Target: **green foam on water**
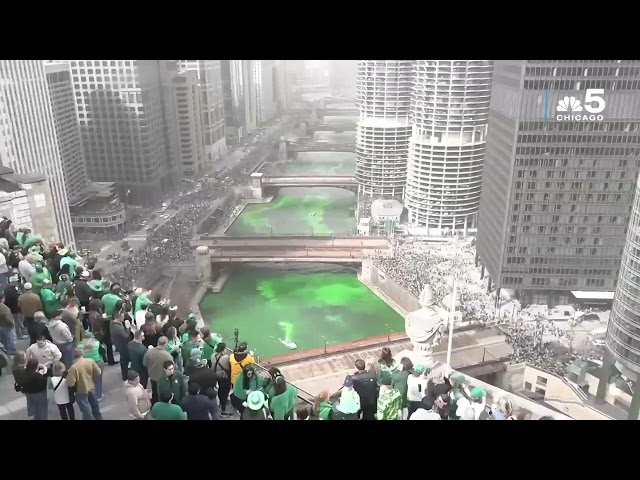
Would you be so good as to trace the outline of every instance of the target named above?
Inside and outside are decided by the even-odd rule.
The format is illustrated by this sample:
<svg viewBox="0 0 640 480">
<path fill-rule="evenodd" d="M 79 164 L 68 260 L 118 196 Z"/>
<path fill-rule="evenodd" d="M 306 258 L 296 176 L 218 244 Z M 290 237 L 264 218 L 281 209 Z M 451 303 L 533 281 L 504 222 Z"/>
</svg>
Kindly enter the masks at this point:
<svg viewBox="0 0 640 480">
<path fill-rule="evenodd" d="M 263 358 L 291 352 L 277 340 L 281 338 L 295 342 L 298 346 L 297 351 L 322 347 L 326 338 L 329 345 L 387 334 L 391 330 L 398 332 L 403 331 L 405 320 L 359 281 L 354 273 L 344 270 L 326 272 L 327 267 L 311 267 L 301 272 L 274 269 L 241 267 L 231 275 L 222 292 L 206 294 L 200 306 L 205 321 L 212 326 L 213 331 L 219 332 L 227 344 L 232 344 L 234 328 L 239 328 L 241 341 L 246 341 Z"/>
<path fill-rule="evenodd" d="M 315 235 L 319 236 L 340 235 L 351 235 L 356 233 L 356 224 L 353 212 L 355 207 L 355 194 L 345 189 L 320 187 L 316 188 L 308 188 L 289 187 L 280 189 L 275 199 L 270 204 L 250 204 L 246 206 L 240 215 L 226 232 L 228 236 L 261 235 Z"/>
</svg>

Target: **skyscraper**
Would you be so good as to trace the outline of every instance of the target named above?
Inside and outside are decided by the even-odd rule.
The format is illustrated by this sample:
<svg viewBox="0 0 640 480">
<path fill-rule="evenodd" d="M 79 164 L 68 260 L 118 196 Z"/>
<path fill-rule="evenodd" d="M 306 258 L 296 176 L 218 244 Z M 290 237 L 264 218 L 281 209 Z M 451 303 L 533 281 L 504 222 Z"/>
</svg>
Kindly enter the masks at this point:
<svg viewBox="0 0 640 480">
<path fill-rule="evenodd" d="M 480 201 L 481 183 L 491 89 L 492 61 L 484 60 L 416 60 L 414 66 L 414 79 L 411 105 L 412 119 L 412 133 L 409 143 L 407 178 L 404 202 L 409 214 L 409 223 L 428 227 L 438 233 L 448 230 L 455 231 L 474 227 Z"/>
<path fill-rule="evenodd" d="M 413 60 L 359 60 L 357 68 L 357 83 L 356 102 L 360 115 L 356 130 L 356 171 L 355 176 L 359 185 L 359 192 L 366 195 L 402 197 L 406 180 L 408 140 L 411 133 L 410 114 Z"/>
<path fill-rule="evenodd" d="M 571 302 L 575 292 L 586 291 L 597 292 L 614 290 L 630 214 L 640 162 L 640 61 L 532 60 L 530 61 L 495 61 L 487 143 L 478 226 L 478 255 L 496 287 L 516 290 L 524 304 L 533 303 L 563 304 Z"/>
<path fill-rule="evenodd" d="M 276 94 L 277 88 L 277 72 L 275 60 L 254 60 L 254 76 L 256 92 L 257 115 L 257 123 L 267 122 L 275 116 L 277 111 L 277 98 Z"/>
<path fill-rule="evenodd" d="M 189 71 L 196 72 L 200 87 L 202 119 L 206 156 L 210 167 L 214 161 L 222 157 L 226 149 L 225 138 L 224 100 L 222 79 L 221 60 L 177 60 L 180 72 Z"/>
<path fill-rule="evenodd" d="M 64 243 L 73 245 L 74 241 L 62 163 L 55 129 L 54 118 L 43 60 L 1 60 L 0 65 L 0 129 L 0 163 L 22 174 L 45 174 L 49 180 L 53 204 L 52 209 L 55 215 L 59 238 Z M 46 200 L 43 195 L 42 201 Z"/>
<path fill-rule="evenodd" d="M 205 132 L 206 126 L 203 122 L 203 115 L 201 101 L 202 97 L 200 88 L 200 82 L 196 71 L 187 70 L 174 76 L 174 98 L 176 114 L 179 124 L 178 129 L 180 166 L 181 172 L 184 176 L 191 177 L 197 176 L 202 173 L 207 162 L 207 153 L 205 145 Z"/>
<path fill-rule="evenodd" d="M 255 69 L 253 60 L 221 60 L 221 73 L 224 99 L 225 131 L 228 138 L 235 143 L 243 139 L 257 127 L 257 92 L 255 86 Z"/>
<path fill-rule="evenodd" d="M 72 198 L 87 187 L 88 180 L 82 146 L 71 73 L 67 62 L 46 63 L 45 69 L 52 108 L 54 122 L 63 170 L 64 181 L 68 199 Z"/>
<path fill-rule="evenodd" d="M 640 390 L 637 385 L 640 379 L 640 233 L 640 182 L 636 189 L 629 228 L 623 253 L 618 281 L 607 331 L 606 343 L 609 355 L 605 355 L 605 362 L 603 374 L 600 381 L 604 384 L 608 383 L 611 370 L 611 366 L 615 365 L 625 378 L 636 383 L 634 395 L 631 406 L 629 419 L 637 420 L 640 412 Z M 599 388 L 600 399 L 604 399 L 606 395 L 606 388 Z"/>
<path fill-rule="evenodd" d="M 117 182 L 125 203 L 152 204 L 159 201 L 174 181 L 177 156 L 177 122 L 173 108 L 172 77 L 175 72 L 175 62 L 151 60 L 74 60 L 70 62 L 88 175 L 92 181 Z"/>
</svg>

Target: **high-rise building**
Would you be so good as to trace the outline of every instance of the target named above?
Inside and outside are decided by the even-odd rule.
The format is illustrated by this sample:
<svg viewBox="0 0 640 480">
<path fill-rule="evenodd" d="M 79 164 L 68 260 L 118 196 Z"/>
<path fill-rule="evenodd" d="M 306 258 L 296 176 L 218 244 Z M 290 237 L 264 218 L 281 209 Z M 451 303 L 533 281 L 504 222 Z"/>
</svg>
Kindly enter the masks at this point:
<svg viewBox="0 0 640 480">
<path fill-rule="evenodd" d="M 257 114 L 257 124 L 269 121 L 276 115 L 278 106 L 277 103 L 277 72 L 275 60 L 254 60 L 254 77 L 256 92 Z"/>
<path fill-rule="evenodd" d="M 212 166 L 215 161 L 223 156 L 226 150 L 223 83 L 221 67 L 222 60 L 178 60 L 179 71 L 192 71 L 196 72 L 200 85 L 202 120 L 208 167 Z"/>
<path fill-rule="evenodd" d="M 68 62 L 45 63 L 45 69 L 51 102 L 55 128 L 60 155 L 62 163 L 64 180 L 68 199 L 71 199 L 87 187 L 88 180 L 82 146 L 72 79 Z"/>
<path fill-rule="evenodd" d="M 414 64 L 414 81 L 411 105 L 412 119 L 412 133 L 409 143 L 407 178 L 404 203 L 408 211 L 409 223 L 429 228 L 437 234 L 447 231 L 463 231 L 474 227 L 480 201 L 481 184 L 491 89 L 492 61 L 484 60 L 417 60 Z"/>
<path fill-rule="evenodd" d="M 611 372 L 611 366 L 615 365 L 626 379 L 635 382 L 636 386 L 629 414 L 629 419 L 638 420 L 640 412 L 640 390 L 637 386 L 640 379 L 640 209 L 640 182 L 635 190 L 635 200 L 633 204 L 624 251 L 622 257 L 619 275 L 607 332 L 606 342 L 608 353 L 605 357 L 604 371 L 600 381 L 607 385 Z M 606 388 L 599 389 L 600 396 L 603 400 L 606 395 Z"/>
<path fill-rule="evenodd" d="M 495 287 L 515 290 L 524 303 L 572 304 L 575 292 L 590 291 L 591 298 L 614 290 L 627 230 L 640 162 L 640 62 L 620 60 L 595 61 L 585 60 L 495 61 L 478 228 L 477 252 Z"/>
<path fill-rule="evenodd" d="M 45 174 L 49 181 L 53 206 L 59 239 L 66 244 L 75 245 L 69 210 L 63 167 L 57 138 L 53 112 L 43 60 L 0 60 L 0 133 L 0 164 L 13 170 L 19 174 Z M 47 198 L 44 194 L 35 199 L 38 208 L 43 206 L 42 202 L 47 202 Z"/>
<path fill-rule="evenodd" d="M 411 134 L 410 114 L 413 60 L 359 60 L 357 68 L 357 85 L 356 100 L 360 117 L 356 129 L 356 171 L 355 176 L 359 185 L 359 192 L 366 195 L 402 197 L 406 179 L 408 148 L 408 140 Z"/>
<path fill-rule="evenodd" d="M 224 101 L 225 127 L 226 135 L 230 142 L 235 143 L 239 142 L 255 129 L 257 124 L 257 95 L 255 84 L 254 60 L 221 60 L 221 73 Z"/>
<path fill-rule="evenodd" d="M 196 71 L 187 70 L 175 76 L 173 80 L 174 84 L 174 96 L 175 108 L 178 121 L 178 132 L 179 142 L 178 146 L 180 170 L 185 177 L 196 177 L 203 172 L 206 163 L 207 155 L 204 130 L 207 126 L 202 123 L 203 115 L 201 101 L 202 97 L 200 89 L 200 82 Z"/>
<path fill-rule="evenodd" d="M 126 203 L 143 204 L 152 204 L 160 201 L 167 189 L 171 188 L 176 178 L 177 144 L 177 122 L 173 105 L 173 76 L 176 72 L 175 62 L 154 60 L 72 60 L 70 63 L 88 176 L 92 181 L 107 182 L 116 182 Z"/>
<path fill-rule="evenodd" d="M 287 60 L 277 60 L 276 71 L 277 69 L 276 93 L 278 112 L 283 113 L 288 109 L 288 100 L 290 95 L 287 68 Z"/>
</svg>

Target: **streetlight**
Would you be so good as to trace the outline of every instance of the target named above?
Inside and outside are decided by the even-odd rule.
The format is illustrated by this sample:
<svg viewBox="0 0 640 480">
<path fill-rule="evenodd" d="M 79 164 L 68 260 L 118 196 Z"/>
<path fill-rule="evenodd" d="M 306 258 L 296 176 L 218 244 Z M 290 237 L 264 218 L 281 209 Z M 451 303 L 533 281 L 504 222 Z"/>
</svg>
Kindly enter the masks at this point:
<svg viewBox="0 0 640 480">
<path fill-rule="evenodd" d="M 323 336 L 324 342 L 324 352 L 326 355 L 327 351 L 327 341 L 326 337 Z"/>
</svg>

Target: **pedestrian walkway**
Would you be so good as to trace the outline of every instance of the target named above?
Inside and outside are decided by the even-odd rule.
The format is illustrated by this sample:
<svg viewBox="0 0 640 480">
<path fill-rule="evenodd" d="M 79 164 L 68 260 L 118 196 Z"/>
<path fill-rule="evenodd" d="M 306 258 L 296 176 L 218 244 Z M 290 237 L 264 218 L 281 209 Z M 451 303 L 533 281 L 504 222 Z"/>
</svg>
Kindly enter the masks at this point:
<svg viewBox="0 0 640 480">
<path fill-rule="evenodd" d="M 145 235 L 132 235 L 124 238 L 124 241 L 130 242 L 141 241 L 146 241 L 148 237 Z"/>
</svg>

